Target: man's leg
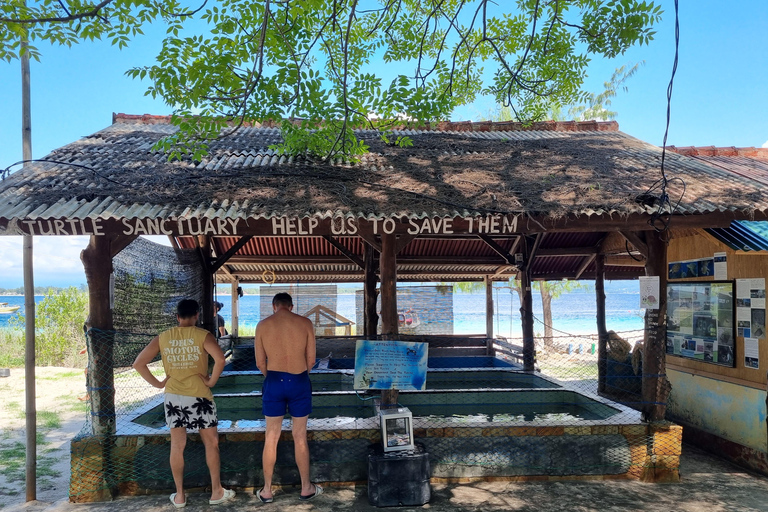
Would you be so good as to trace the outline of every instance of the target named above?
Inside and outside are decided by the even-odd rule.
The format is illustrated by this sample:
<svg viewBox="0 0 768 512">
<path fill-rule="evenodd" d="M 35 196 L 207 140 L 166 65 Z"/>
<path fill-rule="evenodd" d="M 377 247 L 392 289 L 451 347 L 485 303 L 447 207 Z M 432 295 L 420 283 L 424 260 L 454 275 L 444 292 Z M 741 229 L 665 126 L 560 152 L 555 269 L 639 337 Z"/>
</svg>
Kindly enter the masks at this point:
<svg viewBox="0 0 768 512">
<path fill-rule="evenodd" d="M 206 462 L 210 473 L 212 492 L 210 500 L 220 500 L 224 495 L 224 490 L 221 484 L 220 477 L 220 465 L 219 442 L 217 427 L 213 427 L 199 430 L 200 436 L 205 448 Z"/>
<path fill-rule="evenodd" d="M 182 427 L 170 428 L 171 440 L 170 463 L 176 490 L 175 503 L 184 503 L 186 500 L 183 487 L 184 459 L 184 451 L 187 439 L 187 435 L 186 428 Z"/>
<path fill-rule="evenodd" d="M 264 446 L 262 458 L 262 464 L 264 476 L 264 487 L 261 493 L 262 497 L 268 499 L 273 497 L 272 488 L 272 481 L 276 460 L 277 446 L 281 433 L 283 416 L 265 416 L 266 422 L 266 428 Z"/>
<path fill-rule="evenodd" d="M 302 484 L 301 495 L 306 496 L 311 495 L 315 493 L 315 487 L 310 481 L 310 463 L 307 436 L 307 428 L 308 416 L 302 416 L 304 417 L 292 418 L 292 432 L 295 449 L 295 458 Z"/>
</svg>

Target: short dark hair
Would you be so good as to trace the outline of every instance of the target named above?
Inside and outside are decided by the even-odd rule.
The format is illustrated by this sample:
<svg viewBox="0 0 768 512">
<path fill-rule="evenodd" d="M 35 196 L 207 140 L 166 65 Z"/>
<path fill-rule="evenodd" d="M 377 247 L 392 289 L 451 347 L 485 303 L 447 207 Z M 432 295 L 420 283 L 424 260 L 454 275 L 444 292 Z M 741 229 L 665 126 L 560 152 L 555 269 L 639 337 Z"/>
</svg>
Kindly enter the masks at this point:
<svg viewBox="0 0 768 512">
<path fill-rule="evenodd" d="M 177 308 L 177 313 L 178 317 L 184 319 L 193 317 L 199 313 L 199 305 L 197 301 L 192 299 L 183 299 L 178 303 Z"/>
<path fill-rule="evenodd" d="M 282 292 L 275 295 L 272 301 L 273 306 L 280 306 L 289 307 L 293 306 L 292 298 L 290 294 Z"/>
<path fill-rule="evenodd" d="M 214 302 L 215 307 L 220 310 L 223 309 L 224 305 L 222 302 L 221 302 L 215 301 L 217 302 Z"/>
</svg>

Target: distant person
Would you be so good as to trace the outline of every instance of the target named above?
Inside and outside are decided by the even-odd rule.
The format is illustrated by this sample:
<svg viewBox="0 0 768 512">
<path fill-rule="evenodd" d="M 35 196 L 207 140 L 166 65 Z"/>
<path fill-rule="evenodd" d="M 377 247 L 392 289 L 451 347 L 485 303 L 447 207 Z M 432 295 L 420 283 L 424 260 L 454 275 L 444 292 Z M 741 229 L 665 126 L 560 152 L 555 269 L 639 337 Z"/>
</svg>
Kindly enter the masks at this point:
<svg viewBox="0 0 768 512">
<path fill-rule="evenodd" d="M 265 376 L 262 391 L 263 412 L 266 419 L 266 430 L 262 461 L 264 477 L 264 487 L 256 493 L 259 500 L 267 504 L 273 502 L 272 481 L 277 452 L 277 446 L 281 432 L 283 418 L 288 411 L 292 417 L 292 431 L 295 449 L 295 458 L 301 480 L 300 499 L 306 501 L 322 494 L 323 488 L 310 481 L 310 464 L 307 437 L 307 422 L 312 406 L 312 394 L 309 371 L 315 363 L 316 351 L 314 328 L 310 320 L 292 312 L 293 306 L 291 295 L 279 292 L 272 300 L 273 314 L 258 323 L 255 334 L 255 355 L 257 367 Z"/>
<path fill-rule="evenodd" d="M 198 430 L 205 447 L 206 462 L 210 473 L 212 490 L 209 504 L 219 504 L 232 499 L 235 495 L 234 491 L 222 487 L 220 480 L 220 462 L 217 427 L 218 423 L 217 411 L 210 388 L 215 385 L 225 365 L 224 354 L 211 333 L 196 326 L 199 318 L 199 305 L 195 300 L 185 299 L 177 304 L 177 316 L 178 326 L 170 329 L 153 338 L 137 357 L 133 366 L 147 382 L 157 388 L 165 388 L 164 398 L 166 422 L 170 430 L 171 444 L 170 461 L 176 492 L 170 495 L 170 500 L 176 508 L 186 507 L 186 498 L 183 487 L 184 451 L 187 439 L 187 429 Z M 147 367 L 160 352 L 166 377 L 160 382 Z M 212 374 L 208 375 L 208 354 L 214 359 Z"/>
<path fill-rule="evenodd" d="M 216 311 L 217 322 L 217 326 L 219 337 L 223 337 L 228 335 L 225 325 L 225 320 L 222 315 L 219 314 L 219 312 L 225 305 L 221 302 L 216 302 L 214 303 Z"/>
<path fill-rule="evenodd" d="M 232 341 L 225 326 L 225 319 L 218 313 L 225 305 L 221 302 L 215 301 L 214 305 L 216 313 L 216 319 L 218 344 L 222 350 L 226 353 L 232 349 L 231 345 Z"/>
</svg>

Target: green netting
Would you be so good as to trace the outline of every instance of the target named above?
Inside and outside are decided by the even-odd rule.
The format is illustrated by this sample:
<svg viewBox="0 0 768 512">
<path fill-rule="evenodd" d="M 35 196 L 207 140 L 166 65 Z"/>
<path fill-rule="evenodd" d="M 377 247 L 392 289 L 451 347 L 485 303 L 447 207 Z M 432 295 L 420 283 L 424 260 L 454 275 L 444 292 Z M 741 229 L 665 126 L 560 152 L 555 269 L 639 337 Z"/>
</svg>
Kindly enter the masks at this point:
<svg viewBox="0 0 768 512">
<path fill-rule="evenodd" d="M 429 453 L 431 478 L 542 477 L 561 478 L 604 475 L 616 478 L 674 479 L 679 465 L 681 429 L 665 422 L 646 422 L 639 410 L 664 403 L 660 398 L 649 404 L 642 391 L 650 382 L 663 387 L 663 348 L 652 365 L 643 359 L 645 331 L 610 332 L 603 352 L 598 336 L 550 330 L 536 317 L 535 370 L 524 371 L 522 351 L 525 340 L 520 336 L 455 335 L 456 307 L 452 305 L 452 287 L 442 285 L 399 290 L 403 328 L 399 340 L 429 343 L 429 368 L 424 391 L 400 391 L 397 404 L 412 411 L 414 439 Z M 200 297 L 198 263 L 166 248 L 130 246 L 123 260 L 115 264 L 115 331 L 88 331 L 90 407 L 86 427 L 72 444 L 72 500 L 81 501 L 96 499 L 108 492 L 137 493 L 173 490 L 169 461 L 169 431 L 164 421 L 162 391 L 149 386 L 130 366 L 137 353 L 157 333 L 175 323 L 175 306 L 180 297 Z M 368 479 L 368 458 L 372 446 L 381 443 L 379 390 L 354 390 L 354 353 L 359 335 L 325 335 L 338 316 L 317 317 L 318 366 L 312 371 L 313 409 L 308 424 L 312 481 L 358 482 Z M 225 486 L 259 489 L 265 424 L 261 408 L 261 375 L 255 368 L 252 338 L 232 338 L 233 348 L 224 373 L 213 391 L 218 410 L 222 480 Z M 337 286 L 303 288 L 297 285 L 288 289 L 297 296 L 301 312 L 310 316 L 319 306 L 337 312 Z M 186 449 L 185 486 L 192 488 L 210 485 L 200 436 L 192 433 Z M 283 486 L 298 483 L 290 434 L 286 433 L 278 449 L 275 483 Z M 497 314 L 497 319 L 519 322 L 519 310 Z M 264 302 L 281 289 L 275 286 L 264 290 Z M 162 365 L 155 361 L 151 371 L 162 378 Z M 358 314 L 348 320 L 357 328 L 363 321 Z M 290 431 L 290 418 L 285 418 L 283 430 Z M 647 396 L 666 397 L 664 390 Z"/>
</svg>

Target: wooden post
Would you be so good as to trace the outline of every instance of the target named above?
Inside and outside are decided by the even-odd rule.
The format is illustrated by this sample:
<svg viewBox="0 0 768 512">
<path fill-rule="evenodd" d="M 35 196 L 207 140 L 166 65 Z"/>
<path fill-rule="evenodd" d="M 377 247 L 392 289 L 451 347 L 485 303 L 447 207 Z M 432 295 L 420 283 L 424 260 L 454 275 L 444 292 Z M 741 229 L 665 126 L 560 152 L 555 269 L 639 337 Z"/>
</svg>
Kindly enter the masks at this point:
<svg viewBox="0 0 768 512">
<path fill-rule="evenodd" d="M 530 275 L 531 263 L 531 257 L 534 243 L 529 236 L 525 236 L 523 241 L 524 259 L 523 266 L 519 273 L 522 298 L 520 311 L 522 320 L 523 348 L 523 362 L 525 371 L 534 371 L 535 367 L 535 347 L 534 330 L 532 288 L 532 283 Z"/>
<path fill-rule="evenodd" d="M 23 270 L 25 305 L 25 395 L 26 437 L 25 472 L 26 502 L 36 501 L 37 430 L 36 421 L 37 416 L 36 405 L 35 378 L 35 308 L 33 258 L 33 237 L 27 234 L 23 238 Z M 32 160 L 30 67 L 27 38 L 23 36 L 20 50 L 22 98 L 22 148 L 23 168 L 28 166 L 27 160 Z"/>
<path fill-rule="evenodd" d="M 485 303 L 486 305 L 486 353 L 490 355 L 494 352 L 493 345 L 494 332 L 493 325 L 494 312 L 493 293 L 493 283 L 490 275 L 484 276 L 484 280 L 486 299 Z"/>
<path fill-rule="evenodd" d="M 381 305 L 382 335 L 383 339 L 396 339 L 399 332 L 399 327 L 397 309 L 396 287 L 397 275 L 396 262 L 397 240 L 395 234 L 382 234 L 382 248 L 380 260 L 381 294 Z M 382 390 L 382 407 L 391 407 L 397 404 L 398 390 Z"/>
<path fill-rule="evenodd" d="M 214 300 L 214 273 L 210 265 L 211 257 L 211 249 L 209 237 L 202 235 L 198 237 L 202 263 L 203 276 L 202 283 L 202 298 L 201 311 L 202 327 L 212 333 L 216 334 L 217 326 L 215 309 L 213 304 Z"/>
<path fill-rule="evenodd" d="M 82 251 L 81 256 L 88 284 L 89 298 L 89 312 L 91 328 L 96 332 L 89 339 L 91 360 L 89 370 L 89 381 L 93 389 L 90 392 L 93 423 L 93 433 L 98 435 L 115 433 L 115 418 L 113 352 L 114 337 L 110 290 L 110 279 L 113 270 L 111 252 L 111 236 L 91 236 L 88 246 Z"/>
<path fill-rule="evenodd" d="M 604 393 L 606 381 L 607 341 L 608 337 L 606 323 L 604 276 L 605 255 L 602 253 L 598 253 L 595 259 L 595 281 L 596 303 L 596 315 L 598 339 L 598 393 Z"/>
<path fill-rule="evenodd" d="M 652 421 L 663 420 L 666 412 L 666 401 L 671 387 L 666 377 L 666 339 L 667 281 L 667 244 L 664 238 L 666 232 L 646 231 L 645 242 L 648 249 L 648 257 L 646 261 L 646 276 L 659 276 L 659 310 L 646 310 L 645 325 L 645 337 L 643 357 L 643 375 L 642 386 L 643 416 L 645 420 Z"/>
<path fill-rule="evenodd" d="M 232 320 L 231 325 L 232 329 L 231 336 L 236 339 L 239 335 L 239 295 L 238 293 L 239 283 L 236 279 L 231 285 L 231 316 Z"/>
<path fill-rule="evenodd" d="M 96 236 L 92 235 L 88 246 L 80 253 L 88 285 L 89 299 L 89 315 L 91 334 L 88 339 L 89 349 L 89 363 L 86 381 L 90 398 L 92 425 L 92 431 L 101 447 L 101 460 L 97 462 L 94 454 L 93 473 L 86 488 L 73 480 L 70 489 L 79 489 L 78 485 L 82 486 L 82 490 L 90 495 L 88 500 L 101 501 L 112 497 L 114 470 L 112 462 L 112 449 L 115 439 L 116 419 L 113 359 L 115 337 L 112 312 L 111 277 L 113 270 L 111 245 L 114 237 L 108 235 Z M 101 479 L 94 490 L 94 477 Z"/>
<path fill-rule="evenodd" d="M 363 243 L 365 249 L 364 256 L 364 321 L 363 334 L 368 339 L 376 339 L 377 335 L 378 316 L 377 309 L 377 292 L 376 288 L 377 282 L 375 249 L 367 243 Z"/>
</svg>

